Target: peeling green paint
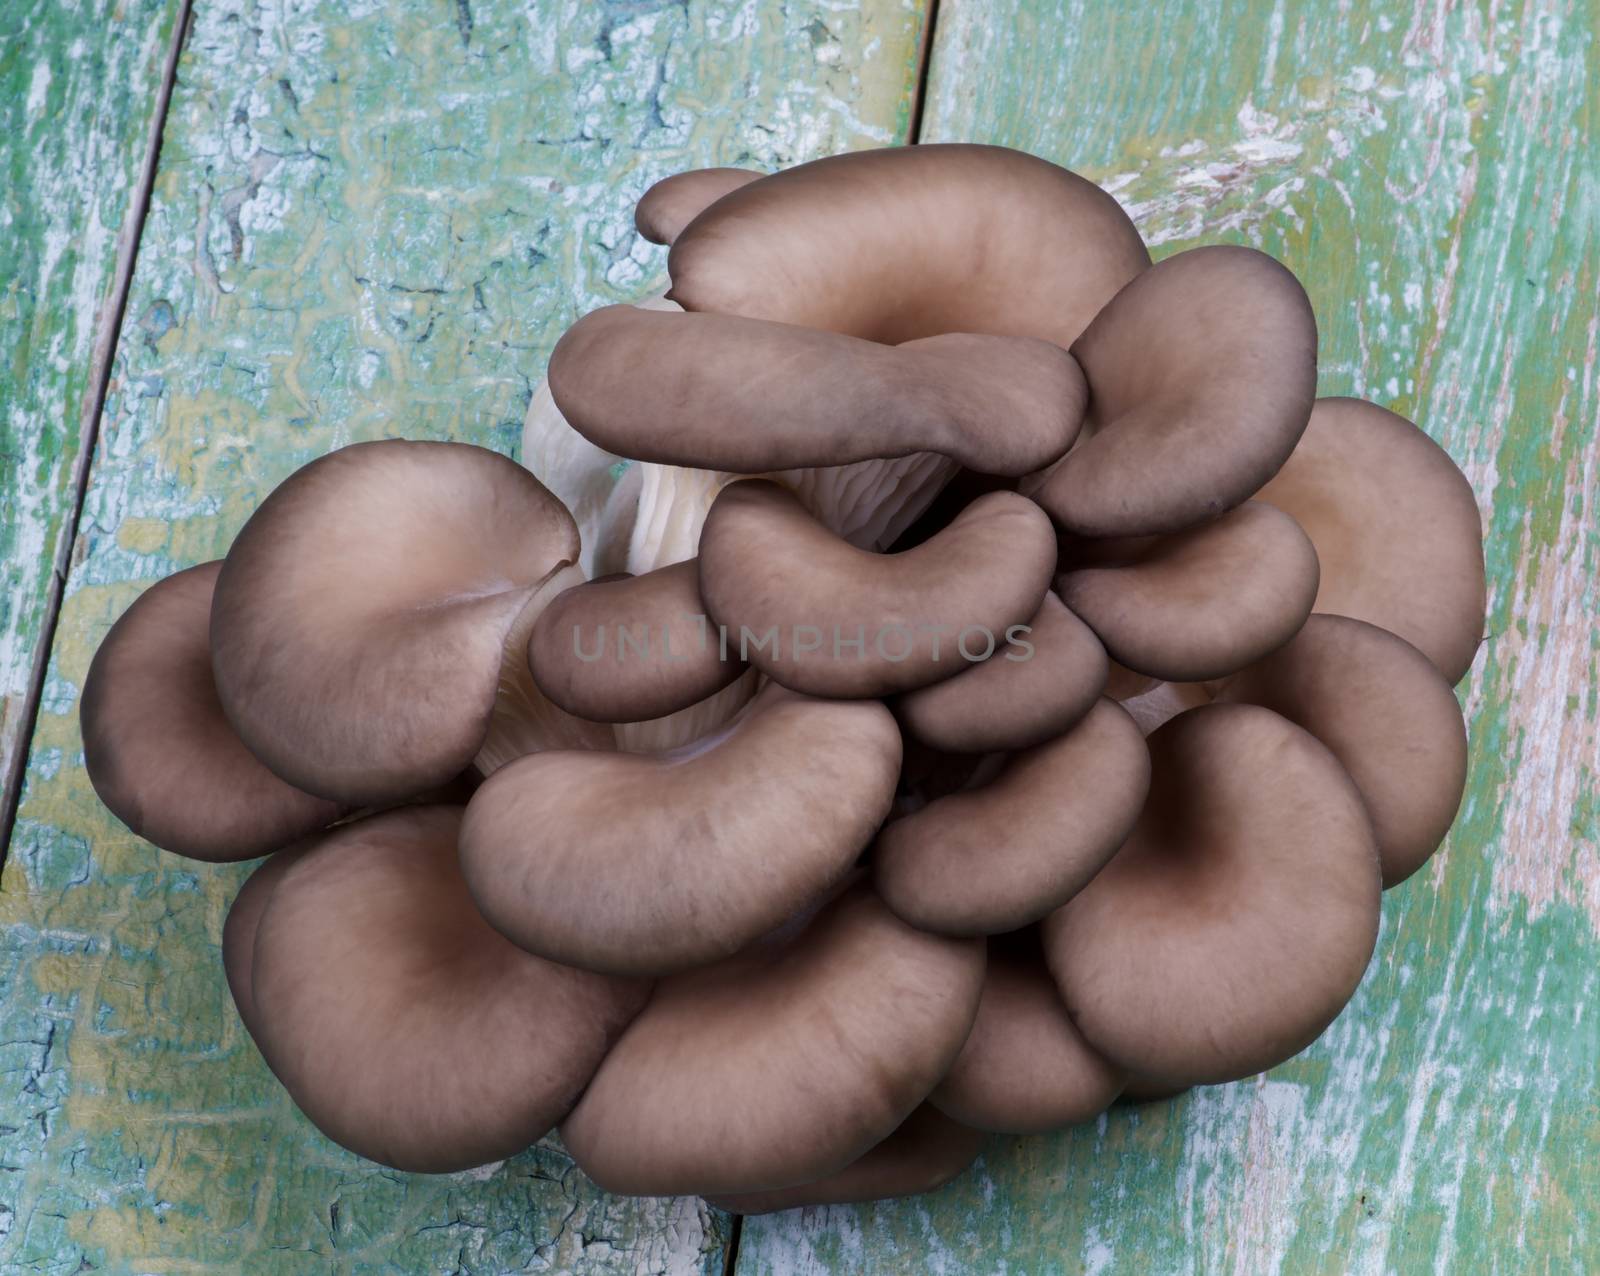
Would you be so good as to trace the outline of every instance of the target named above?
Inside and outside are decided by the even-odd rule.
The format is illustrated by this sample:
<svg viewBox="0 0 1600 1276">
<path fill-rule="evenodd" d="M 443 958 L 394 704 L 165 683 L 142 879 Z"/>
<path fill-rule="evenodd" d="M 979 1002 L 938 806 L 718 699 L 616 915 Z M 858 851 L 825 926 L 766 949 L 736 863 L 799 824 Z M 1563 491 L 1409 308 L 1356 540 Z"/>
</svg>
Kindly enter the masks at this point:
<svg viewBox="0 0 1600 1276">
<path fill-rule="evenodd" d="M 52 577 L 77 490 L 75 477 L 94 400 L 94 373 L 117 273 L 131 243 L 135 195 L 179 5 L 176 0 L 86 0 L 69 6 L 50 0 L 9 0 L 0 16 L 0 205 L 0 786 L 9 786 L 28 727 L 27 702 L 42 652 Z"/>
</svg>

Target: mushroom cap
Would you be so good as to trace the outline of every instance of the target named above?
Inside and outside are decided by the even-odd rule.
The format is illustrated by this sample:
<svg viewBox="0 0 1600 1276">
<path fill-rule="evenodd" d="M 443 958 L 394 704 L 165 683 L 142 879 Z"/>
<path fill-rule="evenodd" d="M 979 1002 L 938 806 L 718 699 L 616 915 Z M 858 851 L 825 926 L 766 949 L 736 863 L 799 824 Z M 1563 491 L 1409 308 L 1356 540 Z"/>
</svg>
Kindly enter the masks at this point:
<svg viewBox="0 0 1600 1276">
<path fill-rule="evenodd" d="M 975 1160 L 985 1139 L 982 1132 L 960 1124 L 925 1102 L 885 1139 L 838 1172 L 813 1182 L 769 1191 L 710 1196 L 707 1203 L 734 1214 L 755 1215 L 810 1206 L 869 1202 L 921 1194 L 939 1188 L 954 1179 Z"/>
<path fill-rule="evenodd" d="M 656 244 L 670 245 L 687 225 L 705 209 L 726 194 L 763 176 L 762 172 L 736 167 L 711 167 L 681 172 L 660 180 L 647 189 L 636 205 L 635 222 L 637 230 L 646 239 Z"/>
<path fill-rule="evenodd" d="M 670 296 L 688 310 L 732 314 L 836 331 L 890 344 L 951 331 L 1032 336 L 1067 347 L 1118 289 L 1150 264 L 1137 232 L 1114 198 L 1083 178 L 1031 155 L 1001 147 L 958 144 L 921 145 L 841 154 L 778 172 L 722 197 L 679 235 L 669 254 Z"/>
<path fill-rule="evenodd" d="M 211 602 L 221 563 L 211 562 L 174 573 L 146 590 L 109 630 L 90 666 L 79 707 L 87 773 L 99 798 L 131 831 L 167 851 L 210 862 L 248 860 L 271 852 L 338 819 L 338 805 L 291 786 L 254 757 L 225 717 L 212 676 L 209 640 Z"/>
<path fill-rule="evenodd" d="M 1469 670 L 1483 633 L 1486 589 L 1481 518 L 1471 486 L 1447 453 L 1411 422 L 1372 403 L 1352 398 L 1318 399 L 1305 434 L 1279 473 L 1257 495 L 1297 519 L 1315 545 L 1323 570 L 1314 609 L 1363 620 L 1400 636 L 1425 654 L 1453 685 Z"/>
<path fill-rule="evenodd" d="M 586 969 L 632 974 L 665 973 L 725 957 L 778 924 L 844 877 L 892 804 L 901 758 L 900 738 L 892 716 L 881 703 L 809 700 L 769 685 L 729 729 L 682 749 L 656 755 L 553 750 L 523 757 L 494 773 L 470 802 L 461 838 L 462 869 L 485 917 L 512 941 L 543 956 Z"/>
<path fill-rule="evenodd" d="M 561 1131 L 563 1143 L 584 1171 L 605 1190 L 636 1195 L 695 1194 L 721 1197 L 788 1187 L 835 1175 L 899 1127 L 950 1067 L 971 1027 L 983 982 L 984 944 L 928 935 L 899 922 L 870 890 L 856 886 L 832 902 L 788 945 L 759 945 L 725 961 L 663 980 L 648 1005 L 610 1052 Z"/>
<path fill-rule="evenodd" d="M 463 444 L 387 440 L 345 447 L 308 464 L 277 488 L 245 524 L 222 567 L 211 611 L 211 659 L 223 709 L 247 746 L 272 770 L 302 789 L 355 805 L 380 805 L 444 783 L 468 766 L 489 732 L 509 635 L 539 584 L 578 556 L 578 535 L 570 515 L 530 473 L 495 452 Z"/>
<path fill-rule="evenodd" d="M 1079 434 L 1087 397 L 1083 376 L 1071 354 L 1056 344 L 1025 337 L 946 333 L 894 347 L 819 329 L 713 313 L 675 313 L 616 304 L 590 313 L 567 330 L 552 353 L 547 377 L 556 405 L 574 429 L 603 449 L 651 462 L 750 474 L 937 452 L 978 471 L 1017 476 L 1036 470 L 1063 455 Z"/>
<path fill-rule="evenodd" d="M 1108 667 L 1106 651 L 1091 629 L 1051 592 L 1047 592 L 1038 612 L 1008 646 L 952 678 L 899 696 L 894 708 L 904 730 L 925 744 L 947 752 L 1013 751 L 1044 743 L 1069 729 L 1093 707 L 1106 686 Z"/>
<path fill-rule="evenodd" d="M 1219 700 L 1261 705 L 1299 725 L 1327 746 L 1354 780 L 1373 822 L 1386 888 L 1401 882 L 1421 867 L 1443 841 L 1459 808 L 1467 776 L 1468 744 L 1463 714 L 1449 683 L 1428 658 L 1403 639 L 1361 620 L 1315 613 L 1289 644 L 1225 682 Z"/>
<path fill-rule="evenodd" d="M 1055 542 L 1048 518 L 1026 498 L 1002 490 L 977 499 L 942 531 L 917 548 L 891 555 L 874 554 L 849 546 L 818 523 L 787 490 L 771 482 L 744 480 L 722 489 L 707 518 L 700 540 L 700 593 L 712 618 L 728 629 L 730 643 L 771 679 L 800 692 L 845 698 L 878 696 L 912 689 L 953 676 L 969 666 L 959 644 L 987 655 L 985 632 L 998 650 L 1010 628 L 1025 624 L 1038 612 L 1055 565 Z M 802 631 L 809 650 L 797 651 Z"/>
<path fill-rule="evenodd" d="M 1313 1042 L 1351 997 L 1372 953 L 1377 931 L 1381 882 L 1371 826 L 1356 787 L 1329 749 L 1286 719 L 1254 705 L 1215 704 L 1184 712 L 1149 737 L 1153 781 L 1144 811 L 1125 845 L 1088 885 L 1042 924 L 1047 960 L 1071 1016 L 1088 1042 L 1111 1061 L 1153 1083 L 1177 1086 L 1238 1080 L 1287 1059 Z"/>
<path fill-rule="evenodd" d="M 1247 248 L 1214 245 L 1175 254 L 1134 279 L 1104 308 L 1072 348 L 1088 378 L 1093 406 L 1085 438 L 1029 492 L 1065 530 L 1089 537 L 1132 536 L 1179 531 L 1234 508 L 1254 493 L 1284 464 L 1305 429 L 1315 395 L 1316 329 L 1309 302 L 1294 275 L 1270 257 Z"/>
<path fill-rule="evenodd" d="M 896 915 L 919 928 L 954 935 L 994 934 L 1026 926 L 1061 905 L 1086 884 L 1120 847 L 1139 816 L 1151 780 L 1147 747 L 1133 719 L 1113 701 L 1102 699 L 1077 726 L 1056 739 L 1010 756 L 998 777 L 978 788 L 950 794 L 885 827 L 872 854 L 876 888 Z"/>
<path fill-rule="evenodd" d="M 976 1020 L 958 1058 L 929 1101 L 955 1120 L 984 1131 L 1024 1134 L 1060 1129 L 1090 1119 L 1109 1107 L 1121 1092 L 1127 1075 L 1092 1050 L 1070 1019 L 1036 944 L 1020 951 L 997 940 L 990 943 L 985 980 Z"/>
<path fill-rule="evenodd" d="M 442 1172 L 469 1168 L 511 1155 L 536 1141 L 570 1110 L 606 1051 L 647 995 L 648 986 L 566 968 L 527 954 L 494 931 L 474 908 L 455 860 L 460 808 L 408 807 L 339 827 L 282 872 L 260 911 L 253 945 L 250 1006 L 264 1057 L 306 1115 L 333 1140 L 374 1161 L 409 1171 Z"/>
<path fill-rule="evenodd" d="M 1062 546 L 1062 570 L 1055 587 L 1065 604 L 1094 630 L 1113 660 L 1132 670 L 1168 682 L 1194 682 L 1221 677 L 1240 669 L 1286 643 L 1306 620 L 1317 592 L 1319 561 L 1310 541 L 1293 519 L 1264 503 L 1251 501 L 1202 526 L 1160 537 L 1074 542 Z"/>
<path fill-rule="evenodd" d="M 585 719 L 606 722 L 636 722 L 665 716 L 700 702 L 734 681 L 747 666 L 736 658 L 724 659 L 699 597 L 697 561 L 692 559 L 637 576 L 598 580 L 576 586 L 559 595 L 535 620 L 527 649 L 532 676 L 542 693 L 561 709 Z"/>
<path fill-rule="evenodd" d="M 241 1021 L 264 1055 L 253 993 L 254 945 L 261 916 L 271 895 L 290 867 L 307 853 L 313 843 L 305 842 L 269 857 L 249 876 L 236 895 L 224 921 L 221 949 L 225 976 Z"/>
</svg>

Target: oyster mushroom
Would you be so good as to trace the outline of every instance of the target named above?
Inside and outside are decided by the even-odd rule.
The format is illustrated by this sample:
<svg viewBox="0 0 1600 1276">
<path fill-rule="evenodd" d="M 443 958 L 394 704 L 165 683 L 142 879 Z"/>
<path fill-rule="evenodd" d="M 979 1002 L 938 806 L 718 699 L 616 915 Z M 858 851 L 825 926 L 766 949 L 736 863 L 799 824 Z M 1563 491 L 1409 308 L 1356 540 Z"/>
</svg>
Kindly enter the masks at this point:
<svg viewBox="0 0 1600 1276">
<path fill-rule="evenodd" d="M 558 596 L 535 620 L 528 645 L 528 661 L 535 684 L 554 705 L 581 718 L 606 722 L 636 722 L 675 713 L 716 694 L 744 672 L 747 663 L 727 654 L 725 642 L 709 623 L 698 593 L 698 561 L 691 559 L 635 577 L 609 578 L 578 585 Z"/>
<path fill-rule="evenodd" d="M 895 346 L 813 329 L 717 314 L 678 313 L 620 305 L 594 311 L 566 330 L 550 358 L 548 380 L 555 403 L 569 425 L 598 447 L 646 461 L 756 475 L 780 470 L 844 464 L 934 451 L 981 472 L 1018 476 L 1041 468 L 1062 456 L 1078 434 L 1087 397 L 1083 377 L 1072 355 L 1045 340 L 949 332 Z"/>
<path fill-rule="evenodd" d="M 1112 658 L 1126 668 L 1165 682 L 1197 682 L 1229 675 L 1286 643 L 1304 622 L 1318 590 L 1318 560 L 1311 543 L 1295 521 L 1267 504 L 1251 501 L 1202 526 L 1166 536 L 1095 541 L 1074 540 L 1064 545 L 1055 588 L 1065 604 L 1095 632 Z"/>
<path fill-rule="evenodd" d="M 1008 643 L 983 661 L 949 679 L 900 695 L 893 707 L 905 731 L 923 743 L 945 752 L 970 753 L 1023 750 L 1058 736 L 1078 722 L 1094 705 L 1106 687 L 1108 664 L 1105 650 L 1090 628 L 1074 615 L 1053 592 L 1049 592 L 1028 625 L 1014 630 Z"/>
<path fill-rule="evenodd" d="M 1401 637 L 1428 656 L 1453 685 L 1470 667 L 1483 634 L 1486 589 L 1481 519 L 1471 486 L 1446 452 L 1407 419 L 1358 398 L 1318 399 L 1305 434 L 1277 476 L 1258 493 L 1259 499 L 1288 513 L 1305 529 L 1323 567 L 1314 610 L 1362 619 Z"/>
<path fill-rule="evenodd" d="M 1242 504 L 1278 471 L 1305 430 L 1315 393 L 1316 326 L 1307 297 L 1294 275 L 1273 259 L 1251 249 L 1218 245 L 1176 253 L 1132 280 L 1098 314 L 1072 348 L 1088 378 L 1093 406 L 1084 439 L 1049 473 L 1023 486 L 1065 530 L 1085 537 L 1137 536 L 1180 531 Z"/>
<path fill-rule="evenodd" d="M 771 678 L 800 692 L 838 697 L 868 697 L 913 689 L 957 674 L 971 661 L 992 655 L 1013 627 L 1022 626 L 1039 611 L 1055 562 L 1055 543 L 1048 519 L 1031 502 L 1011 492 L 995 492 L 972 503 L 947 528 L 919 547 L 894 555 L 869 554 L 846 544 L 809 516 L 794 497 L 776 484 L 751 480 L 724 488 L 705 523 L 700 546 L 700 592 L 711 618 L 727 628 L 741 655 Z"/>
<path fill-rule="evenodd" d="M 267 1062 L 308 1117 L 334 1141 L 370 1159 L 404 1170 L 439 1172 L 469 1168 L 507 1157 L 536 1141 L 570 1110 L 609 1047 L 642 1004 L 649 985 L 565 968 L 526 953 L 499 935 L 476 912 L 456 862 L 459 807 L 403 808 L 340 827 L 292 858 L 276 857 L 242 893 L 224 947 L 232 987 L 249 989 L 238 1005 Z"/>
<path fill-rule="evenodd" d="M 333 822 L 341 814 L 339 804 L 296 788 L 263 765 L 244 745 L 224 714 L 212 675 L 209 628 L 213 591 L 221 564 L 213 561 L 175 573 L 147 589 L 109 630 L 91 664 L 79 706 L 86 770 L 98 797 L 130 830 L 165 850 L 206 861 L 238 861 L 265 855 Z"/>
<path fill-rule="evenodd" d="M 264 1038 L 256 1012 L 253 988 L 254 946 L 260 918 L 273 892 L 290 867 L 317 843 L 310 839 L 268 858 L 246 880 L 235 897 L 224 920 L 221 949 L 225 977 L 240 1020 L 265 1058 Z"/>
<path fill-rule="evenodd" d="M 530 400 L 523 428 L 522 459 L 572 512 L 582 532 L 585 570 L 598 575 L 624 571 L 637 575 L 696 556 L 703 520 L 723 487 L 746 476 L 735 472 L 628 461 L 589 442 L 563 419 L 546 380 Z M 906 456 L 775 472 L 768 476 L 790 489 L 812 515 L 842 538 L 862 549 L 885 550 L 914 522 L 959 467 L 937 453 L 913 453 Z M 681 308 L 661 297 L 638 302 L 638 306 L 676 313 Z"/>
<path fill-rule="evenodd" d="M 1132 718 L 1114 702 L 1102 698 L 1081 722 L 1059 738 L 1009 756 L 998 776 L 981 786 L 942 797 L 884 828 L 873 849 L 874 884 L 888 905 L 903 919 L 921 929 L 956 935 L 994 934 L 1014 930 L 1042 918 L 1081 889 L 1119 848 L 1139 815 L 1149 786 L 1150 764 L 1145 744 Z"/>
<path fill-rule="evenodd" d="M 531 474 L 492 451 L 460 444 L 389 440 L 346 447 L 310 463 L 281 484 L 247 521 L 221 567 L 211 608 L 211 654 L 217 689 L 225 714 L 252 754 L 297 788 L 351 805 L 382 805 L 443 784 L 475 762 L 487 774 L 508 758 L 541 746 L 611 747 L 611 732 L 564 715 L 538 693 L 527 670 L 526 641 L 532 622 L 551 599 L 580 580 L 577 531 L 569 514 Z"/>
<path fill-rule="evenodd" d="M 1386 888 L 1400 883 L 1422 866 L 1443 840 L 1455 818 L 1464 791 L 1468 762 L 1467 735 L 1461 709 L 1447 680 L 1423 654 L 1401 638 L 1365 622 L 1341 616 L 1314 615 L 1288 645 L 1224 682 L 1218 700 L 1263 705 L 1305 729 L 1328 747 L 1353 778 L 1372 818 Z"/>
<path fill-rule="evenodd" d="M 963 144 L 925 144 L 857 152 L 825 158 L 764 177 L 720 198 L 678 236 L 669 255 L 670 297 L 688 310 L 736 315 L 832 331 L 892 344 L 942 333 L 967 332 L 1034 337 L 1068 348 L 1107 301 L 1150 263 L 1137 231 L 1113 198 L 1094 184 L 1042 159 L 1006 148 Z"/>
<path fill-rule="evenodd" d="M 754 946 L 725 961 L 662 980 L 648 1005 L 611 1050 L 581 1100 L 561 1127 L 563 1143 L 585 1173 L 605 1190 L 640 1195 L 693 1194 L 724 1197 L 791 1187 L 837 1174 L 899 1128 L 949 1068 L 973 1024 L 983 979 L 983 944 L 926 935 L 901 922 L 866 888 L 857 886 L 832 901 L 792 939 Z"/>
<path fill-rule="evenodd" d="M 985 1131 L 1024 1134 L 1056 1130 L 1091 1119 L 1111 1105 L 1122 1091 L 1127 1075 L 1091 1049 L 1069 1017 L 1043 959 L 1036 932 L 990 939 L 984 986 L 974 1026 L 952 1068 L 931 1095 L 930 1103 L 963 1124 Z"/>
<path fill-rule="evenodd" d="M 1154 1085 L 1186 1086 L 1234 1080 L 1269 1068 L 1310 1045 L 1350 999 L 1371 956 L 1377 933 L 1381 876 L 1371 825 L 1357 788 L 1329 749 L 1289 721 L 1257 705 L 1215 704 L 1182 713 L 1148 738 L 1153 775 L 1149 799 L 1128 841 L 1090 883 L 1042 924 L 1048 963 L 1074 1023 L 1096 1052 Z"/>
<path fill-rule="evenodd" d="M 635 223 L 640 235 L 653 243 L 670 245 L 687 225 L 706 208 L 726 194 L 760 178 L 762 172 L 736 167 L 713 167 L 682 172 L 657 181 L 641 197 L 635 208 Z"/>
<path fill-rule="evenodd" d="M 726 957 L 814 901 L 844 877 L 891 807 L 901 759 L 900 739 L 892 717 L 880 703 L 815 701 L 770 685 L 728 729 L 685 748 L 656 756 L 552 750 L 520 758 L 489 778 L 470 802 L 461 840 L 462 869 L 485 918 L 519 945 L 554 960 L 608 973 L 661 974 Z"/>
</svg>

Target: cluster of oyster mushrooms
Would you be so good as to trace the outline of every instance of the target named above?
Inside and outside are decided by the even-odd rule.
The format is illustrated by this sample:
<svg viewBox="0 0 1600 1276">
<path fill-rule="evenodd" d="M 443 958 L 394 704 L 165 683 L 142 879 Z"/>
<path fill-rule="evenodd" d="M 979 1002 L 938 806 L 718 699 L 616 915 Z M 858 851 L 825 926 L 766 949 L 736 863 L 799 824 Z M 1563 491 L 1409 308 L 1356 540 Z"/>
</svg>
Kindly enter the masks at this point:
<svg viewBox="0 0 1600 1276">
<path fill-rule="evenodd" d="M 228 914 L 222 954 L 239 1013 L 271 1068 L 313 1123 L 358 1154 L 407 1170 L 457 1170 L 507 1157 L 557 1127 L 576 1162 L 602 1187 L 637 1194 L 696 1193 L 743 1211 L 918 1192 L 960 1172 L 988 1132 L 1038 1132 L 1089 1119 L 1112 1103 L 1248 1076 L 1296 1054 L 1321 1033 L 1357 987 L 1377 937 L 1380 891 L 1414 873 L 1444 838 L 1463 792 L 1467 742 L 1454 691 L 1479 642 L 1485 585 L 1477 506 L 1461 472 L 1415 425 L 1361 400 L 1315 400 L 1315 326 L 1306 295 L 1283 266 L 1248 248 L 1196 248 L 1154 264 L 1116 201 L 1085 180 L 1031 156 L 987 146 L 927 146 L 840 156 L 772 175 L 709 169 L 660 182 L 638 205 L 640 232 L 670 246 L 671 300 L 595 311 L 565 334 L 530 413 L 523 467 L 474 446 L 396 440 L 346 447 L 302 468 L 260 505 L 223 560 L 178 573 L 149 590 L 113 628 L 95 659 L 81 703 L 87 769 L 104 802 L 137 833 L 169 851 L 214 862 L 267 856 Z"/>
</svg>

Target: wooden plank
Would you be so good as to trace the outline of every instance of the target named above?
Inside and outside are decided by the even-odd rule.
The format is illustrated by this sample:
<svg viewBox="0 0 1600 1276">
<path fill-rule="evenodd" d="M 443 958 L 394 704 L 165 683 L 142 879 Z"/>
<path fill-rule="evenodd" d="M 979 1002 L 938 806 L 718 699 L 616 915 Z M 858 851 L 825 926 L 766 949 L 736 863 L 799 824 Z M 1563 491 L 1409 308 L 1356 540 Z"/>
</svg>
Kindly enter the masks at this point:
<svg viewBox="0 0 1600 1276">
<path fill-rule="evenodd" d="M 119 294 L 126 287 L 138 219 L 140 190 L 180 8 L 179 0 L 87 0 L 67 6 L 50 0 L 15 0 L 0 18 L 0 297 L 0 858 L 11 822 L 75 511 L 80 500 Z"/>
<path fill-rule="evenodd" d="M 1064 0 L 945 0 L 939 11 L 925 138 L 993 141 L 1031 150 L 1085 172 L 1118 193 L 1161 254 L 1205 242 L 1253 243 L 1281 257 L 1304 277 L 1320 318 L 1322 392 L 1366 394 L 1416 419 L 1464 465 L 1480 495 L 1488 534 L 1492 634 L 1464 690 L 1475 751 L 1469 794 L 1449 847 L 1431 870 L 1387 898 L 1379 955 L 1357 1000 L 1318 1046 L 1262 1079 L 1204 1091 L 1168 1107 L 1114 1112 L 1091 1127 L 1047 1140 L 995 1140 L 977 1171 L 935 1197 L 894 1206 L 818 1211 L 746 1222 L 740 1273 L 1588 1271 L 1598 1269 L 1600 873 L 1597 703 L 1600 377 L 1597 259 L 1600 54 L 1594 5 L 1572 0 L 1449 4 L 1303 0 L 1082 5 Z"/>
<path fill-rule="evenodd" d="M 343 442 L 386 435 L 455 438 L 510 449 L 552 343 L 578 312 L 641 293 L 664 277 L 664 254 L 633 235 L 630 206 L 653 178 L 707 162 L 776 165 L 900 137 L 907 123 L 922 19 L 920 6 L 893 0 L 794 0 L 780 7 L 735 0 L 547 0 L 497 7 L 465 0 L 279 5 L 217 0 L 198 7 L 178 78 L 39 722 L 12 856 L 0 895 L 0 994 L 1 1268 L 7 1272 L 396 1271 L 720 1272 L 728 1221 L 696 1201 L 616 1201 L 593 1190 L 552 1141 L 490 1173 L 431 1178 L 388 1173 L 333 1148 L 293 1111 L 240 1030 L 224 989 L 217 948 L 224 909 L 246 870 L 189 865 L 133 839 L 99 808 L 84 774 L 74 705 L 92 650 L 114 617 L 155 577 L 219 554 L 264 493 L 299 464 Z"/>
</svg>

